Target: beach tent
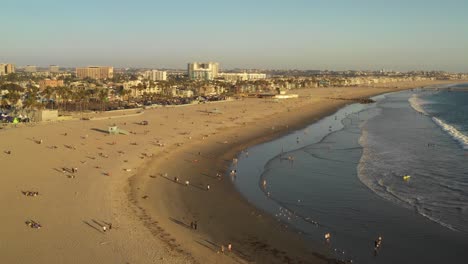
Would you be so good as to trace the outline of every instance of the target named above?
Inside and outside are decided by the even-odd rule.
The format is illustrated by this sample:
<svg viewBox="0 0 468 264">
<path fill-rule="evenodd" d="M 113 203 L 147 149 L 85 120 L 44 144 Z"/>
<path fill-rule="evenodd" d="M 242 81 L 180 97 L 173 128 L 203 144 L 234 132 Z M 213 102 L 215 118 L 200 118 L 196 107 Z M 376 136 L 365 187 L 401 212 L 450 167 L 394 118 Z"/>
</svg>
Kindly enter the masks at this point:
<svg viewBox="0 0 468 264">
<path fill-rule="evenodd" d="M 129 132 L 125 130 L 121 129 L 120 129 L 116 126 L 109 126 L 108 129 L 109 134 L 120 134 L 129 135 Z"/>
<path fill-rule="evenodd" d="M 118 134 L 118 130 L 117 126 L 109 126 L 108 129 L 109 134 Z"/>
</svg>

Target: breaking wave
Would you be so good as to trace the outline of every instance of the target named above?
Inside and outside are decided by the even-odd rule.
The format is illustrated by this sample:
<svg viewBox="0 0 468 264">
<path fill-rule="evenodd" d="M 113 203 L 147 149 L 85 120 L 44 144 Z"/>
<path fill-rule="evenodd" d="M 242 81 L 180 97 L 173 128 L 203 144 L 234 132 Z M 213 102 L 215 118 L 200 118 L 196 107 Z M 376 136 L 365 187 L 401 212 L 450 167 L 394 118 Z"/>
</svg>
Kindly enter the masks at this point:
<svg viewBox="0 0 468 264">
<path fill-rule="evenodd" d="M 455 140 L 460 143 L 463 149 L 468 150 L 468 136 L 459 131 L 458 129 L 453 126 L 446 123 L 440 119 L 432 116 L 432 120 Z M 412 108 L 416 111 L 427 116 L 431 115 L 425 111 L 423 107 L 424 101 L 419 98 L 416 94 L 413 94 L 408 100 Z"/>
<path fill-rule="evenodd" d="M 415 94 L 413 94 L 408 100 L 412 108 L 416 111 L 420 113 L 425 115 L 429 115 L 424 109 L 422 105 L 423 105 L 423 100 L 422 100 Z"/>
<path fill-rule="evenodd" d="M 432 116 L 432 120 L 446 132 L 455 140 L 461 144 L 463 148 L 463 149 L 468 150 L 468 137 L 453 126 L 446 123 L 440 119 Z"/>
</svg>

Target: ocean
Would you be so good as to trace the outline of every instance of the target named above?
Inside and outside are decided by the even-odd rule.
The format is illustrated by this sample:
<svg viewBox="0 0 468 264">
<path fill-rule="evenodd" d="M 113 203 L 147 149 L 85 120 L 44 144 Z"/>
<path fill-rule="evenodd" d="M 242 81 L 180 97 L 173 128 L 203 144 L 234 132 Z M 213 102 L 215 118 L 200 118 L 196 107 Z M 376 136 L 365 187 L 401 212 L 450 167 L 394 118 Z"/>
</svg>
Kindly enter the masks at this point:
<svg viewBox="0 0 468 264">
<path fill-rule="evenodd" d="M 282 138 L 247 149 L 239 155 L 236 167 L 238 174 L 232 180 L 237 188 L 251 203 L 275 217 L 287 227 L 302 235 L 313 245 L 319 243 L 330 250 L 337 259 L 351 260 L 355 263 L 465 263 L 468 258 L 468 174 L 468 85 L 457 85 L 448 87 L 437 87 L 392 93 L 375 97 L 376 103 L 367 105 L 355 104 L 344 107 L 334 114 L 298 131 L 293 131 Z M 383 237 L 382 246 L 375 256 L 374 241 L 379 236 Z M 324 238 L 325 232 L 332 234 L 329 243 Z"/>
</svg>

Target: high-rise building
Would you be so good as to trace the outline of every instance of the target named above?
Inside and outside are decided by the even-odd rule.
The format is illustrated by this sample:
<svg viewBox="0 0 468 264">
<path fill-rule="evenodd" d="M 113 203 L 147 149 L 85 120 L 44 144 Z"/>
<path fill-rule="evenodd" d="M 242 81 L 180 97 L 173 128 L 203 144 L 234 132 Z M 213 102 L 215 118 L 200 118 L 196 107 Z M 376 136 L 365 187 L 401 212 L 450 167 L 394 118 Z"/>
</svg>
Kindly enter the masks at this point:
<svg viewBox="0 0 468 264">
<path fill-rule="evenodd" d="M 212 62 L 202 63 L 194 62 L 188 64 L 188 75 L 189 79 L 194 80 L 212 80 L 218 76 L 219 67 L 219 63 Z"/>
<path fill-rule="evenodd" d="M 6 74 L 15 73 L 15 65 L 11 64 L 6 64 L 5 72 Z"/>
<path fill-rule="evenodd" d="M 15 66 L 12 64 L 6 64 L 2 63 L 1 65 L 0 63 L 0 76 L 3 75 L 9 74 L 11 73 L 15 73 Z"/>
<path fill-rule="evenodd" d="M 146 71 L 144 74 L 145 78 L 154 81 L 166 81 L 167 79 L 167 73 L 166 71 L 150 70 L 151 71 Z"/>
<path fill-rule="evenodd" d="M 27 65 L 25 68 L 25 72 L 31 72 L 29 73 L 37 72 L 37 67 L 34 65 Z"/>
<path fill-rule="evenodd" d="M 59 70 L 59 66 L 57 65 L 50 65 L 49 67 L 49 71 L 52 73 L 57 73 L 61 70 Z"/>
<path fill-rule="evenodd" d="M 105 66 L 90 66 L 86 67 L 76 68 L 76 76 L 79 78 L 103 79 L 105 79 L 113 78 L 113 67 Z"/>
</svg>

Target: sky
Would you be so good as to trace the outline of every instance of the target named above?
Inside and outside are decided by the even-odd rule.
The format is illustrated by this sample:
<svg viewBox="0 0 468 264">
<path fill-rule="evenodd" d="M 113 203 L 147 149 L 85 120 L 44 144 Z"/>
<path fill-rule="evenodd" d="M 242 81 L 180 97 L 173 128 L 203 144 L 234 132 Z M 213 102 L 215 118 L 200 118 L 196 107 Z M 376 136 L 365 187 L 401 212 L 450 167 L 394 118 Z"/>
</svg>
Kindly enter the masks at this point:
<svg viewBox="0 0 468 264">
<path fill-rule="evenodd" d="M 94 65 L 111 65 L 115 67 L 186 68 L 187 63 L 193 61 L 218 61 L 222 69 L 241 68 L 335 70 L 367 70 L 382 69 L 403 71 L 412 70 L 441 70 L 459 72 L 468 72 L 468 0 L 404 0 L 235 0 L 179 0 L 175 1 L 143 0 L 29 0 L 15 1 L 11 0 L 0 3 L 0 62 L 14 63 L 19 66 L 28 64 L 42 66 L 54 64 L 67 67 Z"/>
</svg>

